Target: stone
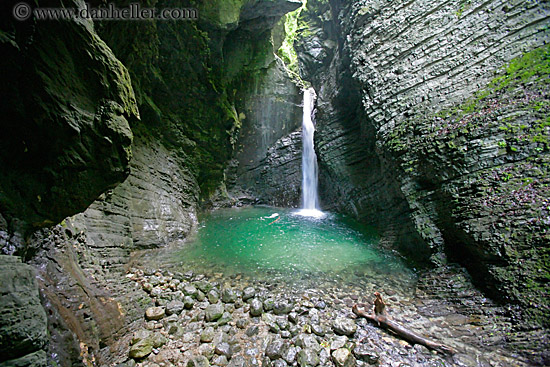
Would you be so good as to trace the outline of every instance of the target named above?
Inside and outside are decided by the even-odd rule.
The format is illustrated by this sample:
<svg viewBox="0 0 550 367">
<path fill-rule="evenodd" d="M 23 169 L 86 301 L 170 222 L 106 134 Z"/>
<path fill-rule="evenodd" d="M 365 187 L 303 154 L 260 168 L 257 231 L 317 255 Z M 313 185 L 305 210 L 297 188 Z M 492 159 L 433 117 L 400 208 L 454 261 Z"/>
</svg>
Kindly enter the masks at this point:
<svg viewBox="0 0 550 367">
<path fill-rule="evenodd" d="M 194 286 L 189 284 L 185 286 L 184 286 L 183 290 L 184 294 L 191 297 L 196 298 L 198 289 Z"/>
<path fill-rule="evenodd" d="M 245 332 L 248 337 L 251 337 L 259 333 L 259 326 L 257 325 L 252 325 Z"/>
<path fill-rule="evenodd" d="M 273 362 L 273 367 L 288 367 L 288 364 L 282 359 L 278 359 Z"/>
<path fill-rule="evenodd" d="M 37 352 L 45 346 L 48 340 L 47 323 L 46 313 L 40 302 L 39 291 L 35 271 L 31 266 L 21 263 L 19 257 L 0 255 L 0 338 L 1 360 L 16 358 L 26 354 Z M 36 353 L 37 358 L 41 355 Z"/>
<path fill-rule="evenodd" d="M 243 293 L 242 297 L 243 301 L 247 301 L 247 300 L 252 298 L 256 295 L 256 291 L 255 288 L 251 287 L 247 287 L 243 290 Z"/>
<path fill-rule="evenodd" d="M 202 281 L 198 281 L 194 283 L 197 289 L 206 294 L 211 290 L 213 289 L 213 284 L 207 281 L 203 280 Z"/>
<path fill-rule="evenodd" d="M 370 364 L 377 364 L 379 360 L 380 356 L 369 348 L 367 345 L 363 344 L 359 344 L 353 349 L 353 353 L 357 359 L 366 362 Z"/>
<path fill-rule="evenodd" d="M 140 340 L 131 346 L 129 352 L 129 357 L 135 359 L 142 359 L 146 357 L 153 352 L 153 342 L 151 338 L 146 338 Z"/>
<path fill-rule="evenodd" d="M 166 306 L 166 314 L 169 315 L 178 315 L 182 312 L 186 305 L 182 302 L 177 300 L 171 300 Z"/>
<path fill-rule="evenodd" d="M 318 351 L 322 348 L 321 347 L 317 340 L 315 336 L 308 334 L 299 334 L 296 338 L 295 345 L 300 347 L 304 349 L 308 349 Z"/>
<path fill-rule="evenodd" d="M 311 324 L 311 329 L 313 333 L 317 335 L 322 337 L 323 336 L 326 334 L 325 330 L 321 325 L 317 324 L 313 324 L 312 326 Z"/>
<path fill-rule="evenodd" d="M 279 327 L 281 330 L 285 330 L 289 328 L 290 325 L 287 319 L 282 317 L 280 317 L 276 319 L 276 322 Z"/>
<path fill-rule="evenodd" d="M 222 342 L 215 345 L 215 354 L 219 355 L 223 355 L 227 357 L 227 358 L 231 358 L 232 354 L 230 345 L 226 342 Z"/>
<path fill-rule="evenodd" d="M 232 319 L 232 317 L 230 313 L 228 312 L 224 312 L 220 319 L 218 319 L 217 324 L 219 326 L 223 326 L 230 322 Z"/>
<path fill-rule="evenodd" d="M 345 336 L 339 336 L 337 337 L 331 341 L 330 348 L 332 350 L 334 350 L 342 348 L 348 343 L 348 338 Z"/>
<path fill-rule="evenodd" d="M 298 353 L 297 358 L 298 365 L 301 367 L 313 367 L 318 366 L 320 362 L 319 357 L 317 351 L 307 348 L 303 349 Z"/>
<path fill-rule="evenodd" d="M 148 320 L 152 320 L 154 321 L 162 319 L 165 315 L 165 308 L 163 307 L 151 307 L 146 310 L 145 314 L 145 318 Z"/>
<path fill-rule="evenodd" d="M 226 356 L 224 355 L 217 355 L 213 357 L 212 362 L 213 365 L 221 366 L 222 367 L 227 366 L 228 362 L 228 360 Z"/>
<path fill-rule="evenodd" d="M 273 303 L 273 311 L 276 315 L 280 315 L 287 314 L 291 311 L 293 306 L 288 301 L 284 300 L 280 300 Z"/>
<path fill-rule="evenodd" d="M 351 336 L 356 332 L 357 328 L 357 326 L 354 321 L 348 318 L 346 318 L 340 317 L 335 320 L 332 327 L 334 332 L 339 335 L 342 335 Z"/>
<path fill-rule="evenodd" d="M 290 347 L 283 351 L 282 358 L 290 365 L 291 365 L 296 361 L 297 353 L 298 355 L 298 350 L 296 347 L 292 346 L 290 346 Z"/>
<path fill-rule="evenodd" d="M 205 356 L 201 355 L 197 355 L 199 356 L 195 356 L 188 361 L 187 367 L 208 367 L 211 365 L 210 364 L 208 360 Z"/>
<path fill-rule="evenodd" d="M 222 292 L 222 301 L 225 303 L 234 303 L 237 299 L 237 295 L 236 291 L 231 288 L 224 288 Z"/>
<path fill-rule="evenodd" d="M 262 302 L 255 298 L 251 300 L 250 307 L 250 315 L 254 317 L 262 315 L 263 309 Z"/>
<path fill-rule="evenodd" d="M 237 355 L 236 356 L 232 358 L 227 366 L 228 367 L 245 367 L 246 365 L 246 361 L 243 356 Z"/>
<path fill-rule="evenodd" d="M 207 322 L 210 322 L 215 321 L 221 318 L 224 312 L 224 309 L 223 304 L 219 303 L 215 303 L 217 304 L 211 304 L 206 307 L 205 312 L 205 318 Z"/>
<path fill-rule="evenodd" d="M 202 302 L 206 299 L 206 295 L 202 291 L 198 290 L 196 296 L 196 300 L 200 302 Z"/>
<path fill-rule="evenodd" d="M 268 326 L 270 331 L 274 333 L 278 333 L 280 332 L 280 328 L 277 322 L 277 321 L 276 317 L 268 313 L 264 313 L 262 316 L 262 321 Z"/>
<path fill-rule="evenodd" d="M 146 282 L 144 283 L 143 283 L 142 287 L 145 292 L 150 293 L 151 293 L 152 289 L 153 289 L 153 285 L 151 283 L 147 282 Z"/>
<path fill-rule="evenodd" d="M 320 365 L 323 366 L 330 364 L 331 356 L 330 357 L 330 352 L 328 348 L 322 348 L 319 354 L 320 361 Z"/>
<path fill-rule="evenodd" d="M 263 308 L 266 312 L 269 311 L 273 310 L 273 309 L 275 302 L 272 298 L 268 298 L 263 301 Z"/>
<path fill-rule="evenodd" d="M 282 358 L 283 353 L 285 344 L 284 344 L 283 340 L 276 338 L 270 342 L 267 346 L 265 350 L 265 355 L 269 357 L 272 360 Z"/>
<path fill-rule="evenodd" d="M 134 333 L 131 340 L 130 339 L 130 344 L 132 345 L 142 340 L 150 337 L 152 332 L 146 329 L 140 329 Z"/>
<path fill-rule="evenodd" d="M 288 320 L 293 323 L 297 323 L 298 321 L 298 314 L 295 312 L 290 312 L 288 315 Z"/>
<path fill-rule="evenodd" d="M 334 350 L 332 353 L 332 358 L 334 362 L 337 367 L 354 367 L 356 363 L 354 358 L 352 354 L 349 349 L 345 348 L 339 348 L 341 349 Z"/>
<path fill-rule="evenodd" d="M 167 343 L 168 339 L 163 335 L 159 332 L 155 332 L 151 334 L 150 338 L 153 348 L 159 348 L 165 344 Z"/>
<path fill-rule="evenodd" d="M 202 331 L 200 335 L 200 341 L 203 342 L 212 342 L 214 338 L 215 334 L 215 331 L 213 327 L 208 327 Z"/>
<path fill-rule="evenodd" d="M 205 344 L 201 344 L 198 349 L 199 354 L 206 357 L 207 359 L 211 359 L 214 355 L 214 346 L 210 343 L 203 343 Z"/>
<path fill-rule="evenodd" d="M 218 303 L 219 299 L 219 295 L 217 291 L 213 289 L 211 289 L 207 294 L 208 301 L 212 304 Z"/>
<path fill-rule="evenodd" d="M 247 327 L 247 326 L 250 322 L 250 320 L 246 318 L 239 318 L 236 322 L 236 326 L 241 329 L 243 329 Z"/>
<path fill-rule="evenodd" d="M 186 309 L 192 309 L 195 303 L 194 299 L 193 298 L 189 296 L 185 296 L 183 302 L 185 310 Z"/>
</svg>

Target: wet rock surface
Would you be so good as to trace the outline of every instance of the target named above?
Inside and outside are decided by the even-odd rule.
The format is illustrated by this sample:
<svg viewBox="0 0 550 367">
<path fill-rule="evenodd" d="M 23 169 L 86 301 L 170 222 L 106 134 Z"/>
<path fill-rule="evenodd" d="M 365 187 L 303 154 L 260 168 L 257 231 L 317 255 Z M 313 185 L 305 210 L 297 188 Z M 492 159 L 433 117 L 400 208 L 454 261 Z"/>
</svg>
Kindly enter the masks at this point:
<svg viewBox="0 0 550 367">
<path fill-rule="evenodd" d="M 20 257 L 0 255 L 0 348 L 2 352 L 0 356 L 0 366 L 17 366 L 22 365 L 45 366 L 47 362 L 45 348 L 48 342 L 48 334 L 46 313 L 40 301 L 38 284 L 35 278 L 36 272 L 31 266 L 22 263 Z"/>
<path fill-rule="evenodd" d="M 327 366 L 344 367 L 377 365 L 384 366 L 528 366 L 528 362 L 520 360 L 506 349 L 505 336 L 509 320 L 504 309 L 495 306 L 485 298 L 464 278 L 460 283 L 458 275 L 454 275 L 455 286 L 461 285 L 461 297 L 453 298 L 443 292 L 447 287 L 438 288 L 434 278 L 420 278 L 417 287 L 401 286 L 398 282 L 390 283 L 382 277 L 369 279 L 359 277 L 352 282 L 342 282 L 326 279 L 311 279 L 309 283 L 290 286 L 276 277 L 271 280 L 259 280 L 239 275 L 225 276 L 221 273 L 199 274 L 187 277 L 175 269 L 155 271 L 153 275 L 147 275 L 139 268 L 132 268 L 127 276 L 143 288 L 160 278 L 157 287 L 162 291 L 150 300 L 160 306 L 168 298 L 168 304 L 190 297 L 195 301 L 192 307 L 158 320 L 142 320 L 142 328 L 129 339 L 127 362 L 142 367 L 162 365 L 185 366 L 299 366 Z M 396 321 L 416 332 L 456 348 L 458 353 L 452 357 L 441 355 L 420 345 L 413 345 L 353 315 L 350 305 L 358 303 L 370 310 L 373 291 L 381 289 L 387 304 L 388 314 Z M 185 296 L 183 290 L 192 288 L 213 291 L 223 295 L 218 303 L 211 304 L 207 297 Z M 236 297 L 223 297 L 224 289 L 231 289 Z M 280 312 L 279 304 L 288 305 L 289 312 Z M 173 289 L 169 286 L 175 282 L 179 284 Z M 219 322 L 227 316 L 227 322 Z"/>
<path fill-rule="evenodd" d="M 296 46 L 302 75 L 318 90 L 316 148 L 320 166 L 320 190 L 326 208 L 334 208 L 379 226 L 385 243 L 421 263 L 427 261 L 444 266 L 448 259 L 463 264 L 486 294 L 512 308 L 523 309 L 523 318 L 513 320 L 516 327 L 510 342 L 523 351 L 527 338 L 544 350 L 547 342 L 539 343 L 540 328 L 550 326 L 547 284 L 548 264 L 548 178 L 549 147 L 547 142 L 548 128 L 543 122 L 548 114 L 549 98 L 547 60 L 550 33 L 541 30 L 540 25 L 548 22 L 550 11 L 547 3 L 516 2 L 512 11 L 506 0 L 456 2 L 415 0 L 410 2 L 358 0 L 353 2 L 311 0 L 299 23 L 308 30 L 299 34 Z M 548 364 L 548 354 L 541 360 L 540 353 L 532 355 L 534 363 Z"/>
</svg>

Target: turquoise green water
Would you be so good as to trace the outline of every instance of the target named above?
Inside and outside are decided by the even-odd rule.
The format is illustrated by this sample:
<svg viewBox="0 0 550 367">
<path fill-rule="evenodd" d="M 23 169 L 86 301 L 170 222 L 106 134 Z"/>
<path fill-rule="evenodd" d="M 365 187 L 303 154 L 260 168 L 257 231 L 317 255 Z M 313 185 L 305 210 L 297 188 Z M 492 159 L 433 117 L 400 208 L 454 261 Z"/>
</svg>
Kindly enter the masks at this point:
<svg viewBox="0 0 550 367">
<path fill-rule="evenodd" d="M 312 218 L 296 215 L 295 210 L 267 207 L 216 210 L 199 218 L 200 224 L 196 238 L 170 256 L 184 268 L 188 268 L 198 271 L 221 272 L 225 274 L 247 274 L 257 277 L 269 277 L 278 274 L 288 278 L 298 278 L 305 275 L 320 275 L 332 277 L 362 276 L 391 274 L 397 276 L 413 277 L 411 273 L 395 255 L 377 249 L 378 237 L 372 229 L 360 225 L 344 217 L 328 213 L 324 218 Z"/>
</svg>

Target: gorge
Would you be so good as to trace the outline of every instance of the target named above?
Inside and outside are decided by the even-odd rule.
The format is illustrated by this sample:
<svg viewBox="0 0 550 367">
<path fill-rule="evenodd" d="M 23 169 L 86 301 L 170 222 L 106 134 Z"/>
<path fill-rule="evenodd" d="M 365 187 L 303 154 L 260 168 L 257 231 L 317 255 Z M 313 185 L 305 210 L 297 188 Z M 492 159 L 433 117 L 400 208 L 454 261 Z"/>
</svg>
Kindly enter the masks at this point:
<svg viewBox="0 0 550 367">
<path fill-rule="evenodd" d="M 1 366 L 288 366 L 444 365 L 457 366 L 516 366 L 547 365 L 550 304 L 550 205 L 549 144 L 550 4 L 545 1 L 517 0 L 388 0 L 307 0 L 146 0 L 140 5 L 152 8 L 196 8 L 198 20 L 63 20 L 15 19 L 13 11 L 16 1 L 3 1 L 0 26 L 2 119 L 0 154 Z M 257 232 L 267 235 L 302 222 L 289 214 L 302 205 L 302 115 L 302 90 L 315 89 L 314 159 L 308 161 L 311 169 L 318 165 L 319 199 L 313 196 L 304 209 L 322 209 L 347 225 L 335 225 L 343 238 L 364 237 L 376 260 L 372 268 L 359 261 L 365 253 L 339 238 L 337 254 L 329 256 L 324 274 L 307 272 L 295 284 L 283 250 L 273 257 L 283 265 L 278 273 L 234 272 L 201 260 L 181 267 L 186 255 L 197 250 L 221 259 L 227 255 L 194 242 L 213 218 L 213 227 L 234 230 L 229 220 L 237 210 L 264 219 Z M 393 318 L 458 349 L 456 356 L 444 356 L 412 345 L 354 317 L 350 308 L 356 303 L 371 304 L 374 291 L 382 293 Z M 84 1 L 36 0 L 31 7 L 83 8 Z M 342 255 L 349 272 L 340 273 L 335 260 Z M 291 258 L 307 262 L 309 255 L 291 253 Z M 91 1 L 89 6 L 104 7 L 107 2 Z M 109 1 L 122 9 L 130 2 Z M 325 266 L 313 262 L 310 270 Z M 214 231 L 217 241 L 226 236 Z"/>
</svg>

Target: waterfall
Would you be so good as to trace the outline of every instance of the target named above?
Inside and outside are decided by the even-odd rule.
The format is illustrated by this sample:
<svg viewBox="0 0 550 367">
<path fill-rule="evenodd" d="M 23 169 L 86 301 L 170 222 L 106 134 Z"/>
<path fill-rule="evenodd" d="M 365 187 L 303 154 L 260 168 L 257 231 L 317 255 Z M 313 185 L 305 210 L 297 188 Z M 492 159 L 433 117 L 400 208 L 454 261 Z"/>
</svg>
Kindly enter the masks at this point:
<svg viewBox="0 0 550 367">
<path fill-rule="evenodd" d="M 324 215 L 319 209 L 318 188 L 318 172 L 317 157 L 314 148 L 314 140 L 313 140 L 315 128 L 312 119 L 312 114 L 314 106 L 315 91 L 311 88 L 304 91 L 303 108 L 302 139 L 303 148 L 302 153 L 302 209 L 297 213 L 306 216 L 320 217 Z"/>
</svg>

